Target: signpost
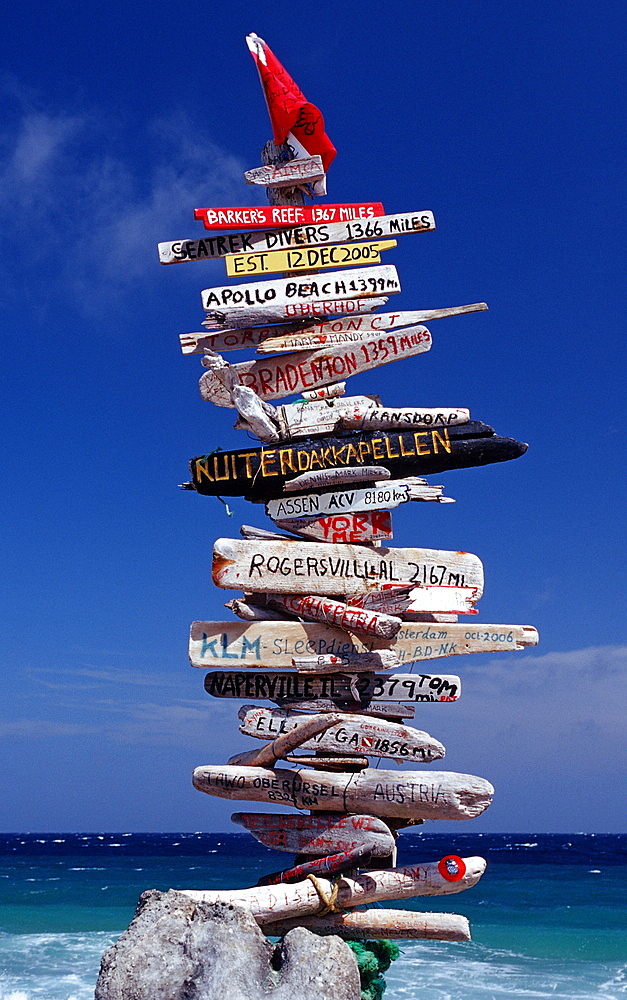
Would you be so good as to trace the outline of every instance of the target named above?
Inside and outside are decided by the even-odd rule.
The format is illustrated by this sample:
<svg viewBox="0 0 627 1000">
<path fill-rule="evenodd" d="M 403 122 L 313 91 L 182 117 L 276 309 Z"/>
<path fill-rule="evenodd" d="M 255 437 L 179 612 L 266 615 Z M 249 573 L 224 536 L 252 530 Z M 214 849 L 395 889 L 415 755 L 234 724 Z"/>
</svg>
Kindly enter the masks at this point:
<svg viewBox="0 0 627 1000">
<path fill-rule="evenodd" d="M 290 271 L 310 271 L 314 269 L 381 263 L 381 252 L 397 246 L 397 240 L 380 240 L 359 243 L 299 248 L 265 252 L 236 254 L 225 257 L 227 276 L 256 276 L 266 273 Z"/>
<path fill-rule="evenodd" d="M 358 513 L 352 512 L 327 516 L 314 519 L 300 518 L 277 521 L 277 526 L 287 531 L 291 531 L 311 540 L 326 541 L 333 543 L 345 543 L 370 544 L 375 541 L 390 540 L 393 536 L 391 516 L 389 511 L 374 510 Z"/>
<path fill-rule="evenodd" d="M 231 366 L 235 379 L 252 388 L 261 399 L 273 400 L 335 382 L 341 379 L 373 369 L 392 362 L 426 352 L 431 349 L 431 336 L 426 327 L 416 325 L 349 345 L 293 354 L 270 356 L 261 360 L 244 362 Z M 230 395 L 218 377 L 210 369 L 200 378 L 200 391 L 203 399 L 221 406 L 233 406 Z M 213 359 L 205 357 L 204 364 L 211 364 Z"/>
<path fill-rule="evenodd" d="M 301 298 L 276 302 L 269 301 L 264 304 L 252 306 L 241 304 L 208 310 L 206 318 L 202 324 L 210 329 L 214 327 L 249 327 L 277 323 L 283 321 L 295 321 L 308 319 L 317 322 L 329 316 L 351 316 L 374 311 L 387 303 L 388 296 L 369 296 L 362 295 L 355 297 L 327 297 L 305 300 Z"/>
<path fill-rule="evenodd" d="M 320 155 L 311 157 L 295 159 L 280 165 L 266 165 L 245 171 L 244 176 L 247 184 L 279 188 L 285 187 L 290 188 L 308 183 L 314 183 L 321 180 L 325 177 L 325 172 Z"/>
<path fill-rule="evenodd" d="M 212 672 L 206 675 L 204 684 L 206 692 L 213 697 L 266 699 L 281 703 L 327 699 L 335 703 L 352 702 L 366 706 L 372 701 L 380 701 L 411 704 L 421 702 L 452 702 L 458 700 L 461 694 L 461 679 L 455 675 L 437 675 L 420 673 L 386 675 L 341 673 L 327 674 L 320 676 L 289 672 L 250 671 L 240 672 L 230 671 Z"/>
<path fill-rule="evenodd" d="M 192 489 L 200 493 L 216 496 L 231 496 L 244 495 L 253 500 L 269 500 L 279 498 L 286 483 L 307 470 L 369 466 L 374 462 L 388 469 L 393 479 L 417 476 L 511 460 L 520 457 L 527 449 L 527 444 L 496 435 L 492 428 L 476 421 L 456 426 L 431 428 L 427 430 L 350 432 L 342 436 L 336 435 L 320 440 L 296 440 L 277 447 L 213 452 L 191 459 Z"/>
<path fill-rule="evenodd" d="M 328 204 L 305 206 L 282 205 L 224 208 L 198 208 L 194 210 L 194 217 L 202 222 L 206 230 L 227 230 L 241 228 L 260 229 L 270 229 L 276 227 L 289 227 L 353 221 L 368 220 L 384 215 L 384 207 L 380 202 L 370 203 Z"/>
<path fill-rule="evenodd" d="M 394 650 L 401 664 L 474 653 L 496 653 L 516 651 L 538 644 L 538 632 L 530 625 L 499 625 L 479 623 L 406 622 L 392 640 L 364 637 L 325 625 L 284 621 L 250 622 L 229 621 L 225 622 L 193 622 L 191 628 L 189 654 L 192 666 L 210 669 L 218 667 L 232 669 L 264 667 L 270 670 L 293 668 L 292 659 L 296 656 L 330 654 L 349 658 L 351 654 L 380 650 Z M 245 697 L 255 697 L 254 693 Z"/>
<path fill-rule="evenodd" d="M 477 587 L 476 598 L 481 596 L 483 589 L 483 567 L 478 557 L 468 553 L 443 550 L 399 548 L 372 549 L 351 545 L 336 545 L 311 542 L 304 549 L 300 542 L 287 540 L 280 542 L 223 538 L 214 542 L 212 576 L 213 582 L 217 587 L 290 594 L 346 595 L 381 589 L 391 583 L 399 586 L 412 584 L 425 587 Z"/>
<path fill-rule="evenodd" d="M 294 247 L 326 245 L 376 238 L 395 237 L 402 234 L 425 232 L 436 228 L 433 213 L 424 211 L 397 214 L 364 220 L 331 222 L 320 225 L 297 225 L 289 228 L 269 229 L 194 240 L 176 240 L 158 244 L 159 257 L 162 264 L 217 258 L 231 254 L 249 252 L 265 252 Z"/>
</svg>

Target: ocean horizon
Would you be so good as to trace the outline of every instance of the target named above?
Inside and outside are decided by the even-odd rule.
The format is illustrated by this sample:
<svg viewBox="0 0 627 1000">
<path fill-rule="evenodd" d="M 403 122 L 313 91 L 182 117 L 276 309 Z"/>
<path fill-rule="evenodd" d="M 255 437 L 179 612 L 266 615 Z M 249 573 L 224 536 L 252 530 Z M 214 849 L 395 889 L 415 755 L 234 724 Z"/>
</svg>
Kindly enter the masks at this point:
<svg viewBox="0 0 627 1000">
<path fill-rule="evenodd" d="M 405 909 L 463 913 L 471 921 L 472 941 L 464 944 L 423 941 L 399 941 L 401 955 L 386 974 L 386 1000 L 499 1000 L 504 997 L 573 1000 L 624 1000 L 627 993 L 627 907 L 624 890 L 627 861 L 627 834 L 433 834 L 412 829 L 400 832 L 398 864 L 438 861 L 444 854 L 481 855 L 488 860 L 488 870 L 477 886 L 454 896 L 410 899 L 384 905 Z M 264 848 L 247 833 L 82 833 L 0 833 L 0 1000 L 86 1000 L 92 998 L 102 953 L 125 930 L 133 916 L 139 895 L 147 889 L 226 889 L 253 886 L 261 875 L 289 865 L 293 856 Z"/>
</svg>

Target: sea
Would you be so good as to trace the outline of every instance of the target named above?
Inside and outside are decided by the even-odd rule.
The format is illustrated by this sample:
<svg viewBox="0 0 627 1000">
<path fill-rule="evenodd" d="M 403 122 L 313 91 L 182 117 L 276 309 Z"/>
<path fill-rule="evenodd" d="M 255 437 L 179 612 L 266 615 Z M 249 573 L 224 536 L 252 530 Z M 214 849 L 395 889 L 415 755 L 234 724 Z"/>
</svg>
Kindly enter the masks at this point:
<svg viewBox="0 0 627 1000">
<path fill-rule="evenodd" d="M 401 954 L 386 974 L 386 1000 L 500 1000 L 504 998 L 583 1000 L 625 1000 L 627 993 L 626 887 L 627 836 L 592 834 L 433 834 L 407 830 L 399 836 L 399 864 L 435 861 L 448 854 L 485 856 L 489 864 L 479 885 L 457 895 L 400 901 L 394 905 L 405 909 L 450 911 L 466 915 L 471 921 L 472 941 L 467 943 L 400 941 Z M 104 833 L 37 833 L 0 835 L 0 1000 L 87 1000 L 93 996 L 101 955 L 130 923 L 139 894 L 145 890 L 241 888 L 254 885 L 260 876 L 281 867 L 279 854 L 258 844 L 249 834 L 176 833 L 172 834 Z M 284 854 L 285 868 L 293 856 Z"/>
</svg>

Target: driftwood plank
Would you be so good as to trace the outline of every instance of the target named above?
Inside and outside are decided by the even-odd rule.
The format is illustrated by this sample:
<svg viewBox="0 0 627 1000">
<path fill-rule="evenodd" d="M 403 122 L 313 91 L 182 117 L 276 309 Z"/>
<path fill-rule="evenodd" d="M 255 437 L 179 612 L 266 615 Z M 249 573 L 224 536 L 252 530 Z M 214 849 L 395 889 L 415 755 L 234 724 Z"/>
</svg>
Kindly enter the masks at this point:
<svg viewBox="0 0 627 1000">
<path fill-rule="evenodd" d="M 373 484 L 382 480 L 384 481 L 390 479 L 390 472 L 382 466 L 361 466 L 355 467 L 338 468 L 319 470 L 310 470 L 285 483 L 284 492 L 288 493 L 304 490 L 333 487 L 342 485 L 369 482 Z"/>
<path fill-rule="evenodd" d="M 290 804 L 299 809 L 343 811 L 413 819 L 468 820 L 480 815 L 490 805 L 494 788 L 488 781 L 478 776 L 442 771 L 390 771 L 368 768 L 356 774 L 343 774 L 314 771 L 219 765 L 204 765 L 194 770 L 192 779 L 195 789 L 220 798 Z"/>
<path fill-rule="evenodd" d="M 349 430 L 401 429 L 450 426 L 469 422 L 470 418 L 469 410 L 464 408 L 388 408 L 366 397 L 345 397 L 337 400 L 330 406 L 299 402 L 278 406 L 275 410 L 275 418 L 281 438 L 287 439 L 334 434 Z"/>
<path fill-rule="evenodd" d="M 350 871 L 355 872 L 359 867 L 363 867 L 369 864 L 371 853 L 369 845 L 365 844 L 348 851 L 309 861 L 262 877 L 257 884 L 260 886 L 297 883 L 310 875 L 322 875 L 327 877 Z"/>
<path fill-rule="evenodd" d="M 401 289 L 397 271 L 393 265 L 384 265 L 322 275 L 302 275 L 292 278 L 275 278 L 267 281 L 207 288 L 201 292 L 202 308 L 208 312 L 218 311 L 222 313 L 235 307 L 255 307 L 267 305 L 289 304 L 293 301 L 313 301 L 327 298 L 336 299 L 364 298 L 399 293 Z"/>
<path fill-rule="evenodd" d="M 432 702 L 453 702 L 459 699 L 461 692 L 461 679 L 456 675 L 404 674 L 383 675 L 379 674 L 337 673 L 314 676 L 300 673 L 248 671 L 240 673 L 236 671 L 206 673 L 204 688 L 211 697 L 268 699 L 283 705 L 304 700 L 328 699 L 334 706 L 335 711 L 349 703 L 367 708 L 373 701 L 405 703 Z"/>
<path fill-rule="evenodd" d="M 380 637 L 385 639 L 391 638 L 398 632 L 402 625 L 401 619 L 386 614 L 351 606 L 347 604 L 327 598 L 321 598 L 313 596 L 269 594 L 267 599 L 270 606 L 300 618 L 327 624 L 360 634 Z"/>
<path fill-rule="evenodd" d="M 330 814 L 322 816 L 296 814 L 244 813 L 239 812 L 231 815 L 231 821 L 247 829 L 259 842 L 268 847 L 289 853 L 322 856 L 341 851 L 349 851 L 367 842 L 371 844 L 371 854 L 376 857 L 389 857 L 394 850 L 395 840 L 388 826 L 378 817 L 367 815 Z"/>
<path fill-rule="evenodd" d="M 347 221 L 368 220 L 385 214 L 382 203 L 347 203 L 343 204 L 324 204 L 308 206 L 258 206 L 246 208 L 237 207 L 229 208 L 199 208 L 194 210 L 194 217 L 202 222 L 206 230 L 221 230 L 243 228 L 253 229 L 342 222 Z"/>
<path fill-rule="evenodd" d="M 417 431 L 392 431 L 354 432 L 342 437 L 296 441 L 274 448 L 265 447 L 233 451 L 216 451 L 191 459 L 192 488 L 207 495 L 228 496 L 244 495 L 253 501 L 279 498 L 286 482 L 307 471 L 317 469 L 361 467 L 375 462 L 387 468 L 394 479 L 426 475 L 458 468 L 477 466 L 519 458 L 527 449 L 527 444 L 496 435 L 490 426 L 477 421 L 460 425 Z M 311 514 L 321 513 L 312 509 Z"/>
<path fill-rule="evenodd" d="M 397 246 L 397 240 L 378 240 L 349 244 L 335 244 L 328 246 L 307 247 L 254 253 L 227 255 L 225 261 L 227 275 L 232 277 L 243 276 L 248 277 L 281 272 L 311 271 L 324 268 L 361 266 L 381 263 L 381 253 Z"/>
<path fill-rule="evenodd" d="M 279 188 L 289 188 L 319 181 L 325 177 L 325 173 L 320 156 L 314 155 L 309 157 L 294 159 L 279 165 L 269 164 L 251 169 L 244 172 L 246 184 Z"/>
<path fill-rule="evenodd" d="M 357 715 L 342 714 L 339 722 L 313 738 L 301 744 L 301 749 L 310 752 L 317 750 L 340 753 L 345 752 L 424 763 L 444 757 L 445 749 L 443 745 L 425 732 L 396 723 Z M 244 735 L 264 739 L 272 739 L 299 726 L 303 716 L 289 711 L 245 705 L 239 709 L 240 730 Z"/>
<path fill-rule="evenodd" d="M 457 307 L 378 313 L 370 315 L 335 319 L 292 330 L 286 328 L 275 327 L 274 333 L 267 327 L 267 333 L 258 340 L 257 352 L 262 354 L 313 349 L 345 344 L 361 340 L 374 332 L 381 332 L 387 329 L 425 323 L 436 319 L 487 310 L 487 304 L 482 302 Z"/>
<path fill-rule="evenodd" d="M 340 711 L 348 713 L 358 713 L 373 718 L 395 721 L 408 719 L 415 717 L 415 705 L 411 705 L 391 702 L 371 701 L 366 706 L 356 702 L 342 701 L 335 701 L 320 698 L 312 700 L 287 701 L 283 702 L 276 698 L 276 704 L 280 707 L 295 711 L 315 714 Z"/>
<path fill-rule="evenodd" d="M 349 544 L 369 543 L 380 540 L 391 540 L 393 536 L 391 513 L 385 510 L 374 510 L 357 513 L 336 514 L 315 519 L 301 518 L 276 521 L 277 526 L 312 540 Z"/>
<path fill-rule="evenodd" d="M 410 484 L 402 479 L 379 483 L 367 488 L 307 494 L 296 496 L 287 496 L 274 500 L 270 500 L 265 506 L 266 514 L 277 523 L 287 523 L 291 520 L 297 521 L 307 518 L 319 518 L 323 516 L 334 516 L 338 514 L 369 511 L 377 513 L 381 508 L 394 508 L 411 500 Z"/>
<path fill-rule="evenodd" d="M 337 902 L 344 908 L 370 904 L 387 900 L 404 899 L 416 896 L 435 896 L 458 893 L 475 885 L 484 873 L 486 866 L 485 859 L 478 857 L 463 858 L 466 873 L 460 881 L 450 883 L 441 875 L 437 863 L 422 864 L 369 872 L 352 877 L 345 875 L 339 880 Z M 234 890 L 182 890 L 184 894 L 197 901 L 210 904 L 220 902 L 247 907 L 262 925 L 280 919 L 314 915 L 322 907 L 319 895 L 312 882 L 308 880 L 297 884 Z M 331 881 L 321 878 L 320 882 L 328 898 L 333 888 Z"/>
<path fill-rule="evenodd" d="M 348 673 L 373 671 L 383 669 L 394 669 L 400 665 L 396 654 L 391 650 L 375 650 L 371 652 L 353 654 L 349 657 L 342 657 L 327 655 L 293 657 L 292 662 L 295 669 L 302 673 L 318 674 L 348 672 Z"/>
<path fill-rule="evenodd" d="M 476 303 L 465 306 L 427 310 L 365 314 L 319 322 L 303 320 L 297 323 L 223 330 L 179 334 L 182 353 L 201 353 L 205 350 L 226 351 L 256 347 L 258 353 L 271 353 L 315 349 L 336 344 L 344 344 L 362 340 L 373 332 L 380 332 L 388 328 L 420 324 L 443 317 L 485 310 L 489 307 L 484 303 Z"/>
<path fill-rule="evenodd" d="M 189 651 L 192 666 L 208 669 L 218 666 L 238 669 L 261 667 L 293 670 L 292 657 L 312 655 L 336 655 L 349 657 L 356 653 L 387 649 L 395 652 L 402 664 L 462 654 L 519 650 L 538 643 L 538 633 L 533 626 L 474 623 L 407 623 L 392 640 L 361 637 L 321 624 L 290 622 L 245 622 L 194 622 L 191 627 Z M 245 697 L 252 698 L 257 696 L 252 692 Z"/>
<path fill-rule="evenodd" d="M 160 263 L 165 264 L 223 257 L 229 254 L 252 252 L 266 252 L 284 248 L 325 245 L 429 231 L 435 229 L 433 212 L 406 212 L 389 216 L 383 216 L 362 221 L 328 223 L 316 226 L 297 226 L 289 228 L 259 230 L 194 240 L 180 240 L 158 243 Z"/>
<path fill-rule="evenodd" d="M 305 742 L 322 733 L 341 720 L 341 715 L 330 714 L 317 716 L 301 717 L 295 728 L 285 731 L 262 748 L 241 753 L 229 759 L 228 764 L 245 764 L 251 766 L 273 766 L 277 760 L 284 759 L 286 754 L 291 753 Z"/>
<path fill-rule="evenodd" d="M 295 927 L 304 927 L 316 934 L 335 935 L 351 940 L 359 939 L 364 940 L 391 939 L 404 940 L 417 939 L 451 941 L 469 941 L 471 937 L 468 918 L 457 914 L 405 911 L 395 908 L 334 914 L 319 917 L 311 916 L 260 923 L 264 933 L 269 936 L 283 936 Z"/>
<path fill-rule="evenodd" d="M 369 549 L 363 546 L 339 545 L 311 542 L 304 547 L 298 540 L 279 542 L 220 538 L 214 542 L 212 576 L 214 584 L 220 588 L 289 594 L 339 595 L 381 590 L 387 584 L 426 586 L 477 587 L 477 598 L 483 593 L 483 567 L 479 558 L 471 553 L 428 549 L 394 548 Z"/>
<path fill-rule="evenodd" d="M 206 318 L 201 324 L 211 329 L 217 326 L 227 326 L 235 328 L 246 328 L 277 323 L 283 321 L 296 321 L 308 318 L 317 321 L 330 316 L 351 316 L 374 311 L 387 303 L 388 295 L 378 295 L 373 297 L 359 296 L 351 298 L 329 297 L 316 298 L 309 301 L 299 299 L 286 302 L 268 302 L 263 305 L 250 306 L 246 303 L 208 311 Z"/>
<path fill-rule="evenodd" d="M 427 612 L 463 614 L 477 614 L 474 604 L 478 598 L 477 590 L 473 587 L 419 587 L 408 590 L 404 588 L 390 588 L 382 592 L 351 595 L 348 599 L 347 604 L 391 615 L 402 615 L 407 612 Z"/>
<path fill-rule="evenodd" d="M 430 351 L 432 341 L 428 329 L 422 325 L 400 329 L 346 346 L 339 346 L 312 352 L 272 356 L 259 360 L 242 362 L 232 366 L 233 379 L 253 389 L 261 399 L 274 400 L 315 388 L 400 360 Z M 202 364 L 210 368 L 200 379 L 201 398 L 220 406 L 233 407 L 233 403 L 223 384 L 210 367 L 214 364 L 213 356 L 205 355 Z"/>
</svg>

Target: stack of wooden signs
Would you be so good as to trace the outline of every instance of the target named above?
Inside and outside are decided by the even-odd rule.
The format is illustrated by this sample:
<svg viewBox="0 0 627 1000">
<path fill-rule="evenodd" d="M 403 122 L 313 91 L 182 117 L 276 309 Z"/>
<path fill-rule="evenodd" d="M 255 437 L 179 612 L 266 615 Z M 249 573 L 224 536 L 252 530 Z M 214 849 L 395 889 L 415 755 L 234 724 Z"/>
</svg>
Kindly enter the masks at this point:
<svg viewBox="0 0 627 1000">
<path fill-rule="evenodd" d="M 227 604 L 236 620 L 192 623 L 190 646 L 191 665 L 207 669 L 204 686 L 211 697 L 241 700 L 240 732 L 265 742 L 221 765 L 199 766 L 192 777 L 197 790 L 223 798 L 274 804 L 301 812 L 237 812 L 231 818 L 264 844 L 297 857 L 289 866 L 246 890 L 189 893 L 202 901 L 226 900 L 247 905 L 266 934 L 281 935 L 296 925 L 349 938 L 430 938 L 461 941 L 470 937 L 466 918 L 452 914 L 355 907 L 380 901 L 458 892 L 475 884 L 486 867 L 483 858 L 454 856 L 397 868 L 395 846 L 398 829 L 428 820 L 466 820 L 488 808 L 494 788 L 484 778 L 429 768 L 446 754 L 442 743 L 407 723 L 423 701 L 454 703 L 462 693 L 459 676 L 423 669 L 422 663 L 463 654 L 513 651 L 538 643 L 537 631 L 531 626 L 458 622 L 458 616 L 474 616 L 484 583 L 481 559 L 467 552 L 392 547 L 392 510 L 407 503 L 448 502 L 441 486 L 426 482 L 424 475 L 518 458 L 528 446 L 499 434 L 461 407 L 424 408 L 419 398 L 409 406 L 373 395 L 347 395 L 348 377 L 429 351 L 432 337 L 424 321 L 486 309 L 485 304 L 415 311 L 389 311 L 388 299 L 402 290 L 396 268 L 379 260 L 402 237 L 435 229 L 433 213 L 422 210 L 386 215 L 382 203 L 305 205 L 305 197 L 325 190 L 326 170 L 334 154 L 319 112 L 305 98 L 262 40 L 253 35 L 246 39 L 259 67 L 274 129 L 274 141 L 264 149 L 264 166 L 246 172 L 246 181 L 268 188 L 269 207 L 196 209 L 208 232 L 204 237 L 159 244 L 162 264 L 224 258 L 227 275 L 253 280 L 202 290 L 206 330 L 180 336 L 183 353 L 202 353 L 201 395 L 208 403 L 233 409 L 247 438 L 244 448 L 226 451 L 209 442 L 207 453 L 192 459 L 190 488 L 205 496 L 241 496 L 264 507 L 274 530 L 242 526 L 240 539 L 218 538 L 213 549 L 213 582 L 217 587 L 240 592 Z M 256 352 L 250 359 L 231 364 L 222 355 L 234 350 Z"/>
</svg>

